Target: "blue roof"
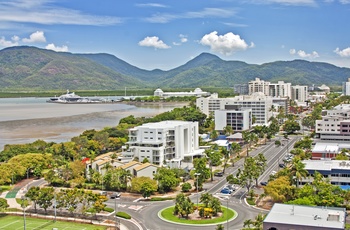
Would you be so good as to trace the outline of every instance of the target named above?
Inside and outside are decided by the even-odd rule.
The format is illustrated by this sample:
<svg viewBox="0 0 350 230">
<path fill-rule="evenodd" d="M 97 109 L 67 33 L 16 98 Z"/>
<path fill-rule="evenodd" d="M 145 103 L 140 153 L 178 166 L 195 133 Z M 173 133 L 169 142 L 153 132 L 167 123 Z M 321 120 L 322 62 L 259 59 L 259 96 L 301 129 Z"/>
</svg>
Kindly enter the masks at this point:
<svg viewBox="0 0 350 230">
<path fill-rule="evenodd" d="M 339 187 L 343 190 L 350 190 L 350 185 L 342 185 Z"/>
</svg>

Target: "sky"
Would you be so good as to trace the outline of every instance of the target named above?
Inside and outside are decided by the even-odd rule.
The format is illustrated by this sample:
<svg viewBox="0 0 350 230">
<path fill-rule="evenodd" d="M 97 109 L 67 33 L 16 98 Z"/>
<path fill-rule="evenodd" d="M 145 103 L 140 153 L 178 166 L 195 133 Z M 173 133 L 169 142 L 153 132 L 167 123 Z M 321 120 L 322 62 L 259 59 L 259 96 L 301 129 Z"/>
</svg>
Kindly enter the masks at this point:
<svg viewBox="0 0 350 230">
<path fill-rule="evenodd" d="M 169 70 L 184 64 L 204 52 L 214 54 L 225 60 L 235 60 L 253 64 L 261 64 L 276 61 L 287 61 L 297 59 L 319 62 L 327 62 L 340 67 L 350 67 L 350 0 L 166 0 L 68 0 L 0 0 L 0 50 L 7 47 L 27 45 L 61 52 L 82 53 L 106 53 L 111 54 L 137 67 L 149 70 L 156 69 Z"/>
</svg>

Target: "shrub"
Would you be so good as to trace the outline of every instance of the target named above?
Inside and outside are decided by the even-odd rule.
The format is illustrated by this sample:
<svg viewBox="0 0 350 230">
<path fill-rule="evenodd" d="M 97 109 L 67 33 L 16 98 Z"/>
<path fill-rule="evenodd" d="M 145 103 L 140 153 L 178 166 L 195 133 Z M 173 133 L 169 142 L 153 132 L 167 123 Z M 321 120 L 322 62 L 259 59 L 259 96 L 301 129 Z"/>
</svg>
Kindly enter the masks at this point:
<svg viewBox="0 0 350 230">
<path fill-rule="evenodd" d="M 163 201 L 170 200 L 174 200 L 174 198 L 170 197 L 152 197 L 152 198 L 148 200 L 150 201 Z"/>
<path fill-rule="evenodd" d="M 128 214 L 124 212 L 118 212 L 117 211 L 116 216 L 126 219 L 131 219 L 131 216 Z"/>
<path fill-rule="evenodd" d="M 192 185 L 190 183 L 186 182 L 187 183 L 182 184 L 181 189 L 182 187 L 182 192 L 187 192 L 191 190 L 192 189 Z"/>
<path fill-rule="evenodd" d="M 104 210 L 105 211 L 111 213 L 115 210 L 114 209 L 109 207 L 105 207 Z"/>
</svg>

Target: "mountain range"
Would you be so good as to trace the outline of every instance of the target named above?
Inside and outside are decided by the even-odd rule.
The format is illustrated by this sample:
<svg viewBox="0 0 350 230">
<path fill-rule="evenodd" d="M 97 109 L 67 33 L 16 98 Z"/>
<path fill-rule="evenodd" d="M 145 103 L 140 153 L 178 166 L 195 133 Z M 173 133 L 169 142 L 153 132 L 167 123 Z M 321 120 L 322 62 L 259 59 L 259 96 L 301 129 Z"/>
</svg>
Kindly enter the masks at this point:
<svg viewBox="0 0 350 230">
<path fill-rule="evenodd" d="M 350 69 L 339 67 L 326 63 L 301 60 L 285 61 L 278 61 L 259 65 L 255 64 L 249 64 L 239 61 L 225 61 L 214 55 L 207 53 L 203 53 L 184 64 L 176 68 L 166 71 L 156 69 L 151 71 L 138 68 L 110 54 L 101 53 L 97 54 L 76 54 L 64 52 L 59 52 L 27 46 L 17 46 L 0 50 L 0 87 L 4 90 L 61 90 L 65 89 L 80 90 L 106 90 L 121 89 L 125 87 L 140 88 L 185 88 L 208 87 L 231 87 L 235 84 L 246 83 L 251 80 L 258 78 L 272 82 L 283 81 L 290 82 L 294 85 L 299 84 L 326 84 L 332 86 L 340 85 L 350 77 Z"/>
</svg>

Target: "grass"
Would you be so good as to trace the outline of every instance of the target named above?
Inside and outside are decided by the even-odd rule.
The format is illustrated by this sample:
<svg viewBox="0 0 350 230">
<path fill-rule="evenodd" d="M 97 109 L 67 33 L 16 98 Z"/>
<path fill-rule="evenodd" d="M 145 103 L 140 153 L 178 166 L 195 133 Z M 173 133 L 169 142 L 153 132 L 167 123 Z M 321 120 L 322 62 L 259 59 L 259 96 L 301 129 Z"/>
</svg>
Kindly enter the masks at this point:
<svg viewBox="0 0 350 230">
<path fill-rule="evenodd" d="M 13 186 L 7 185 L 3 185 L 1 186 L 0 187 L 0 193 L 3 192 L 10 190 Z"/>
<path fill-rule="evenodd" d="M 26 229 L 29 230 L 39 229 L 42 230 L 51 230 L 54 228 L 56 228 L 60 230 L 83 230 L 81 229 L 88 230 L 103 230 L 107 229 L 106 227 L 89 224 L 82 224 L 73 222 L 69 222 L 59 221 L 54 222 L 51 220 L 34 218 L 26 217 Z M 24 226 L 24 224 L 23 217 L 19 216 L 1 215 L 0 218 L 0 230 L 22 230 Z"/>
<path fill-rule="evenodd" d="M 161 216 L 165 219 L 169 221 L 178 223 L 187 224 L 194 224 L 199 225 L 212 224 L 216 224 L 226 222 L 228 218 L 229 220 L 238 215 L 235 211 L 231 209 L 227 209 L 226 207 L 222 206 L 223 213 L 224 213 L 222 216 L 211 219 L 193 220 L 189 220 L 180 218 L 177 216 L 173 215 L 174 210 L 174 206 L 163 209 L 161 212 Z"/>
</svg>

